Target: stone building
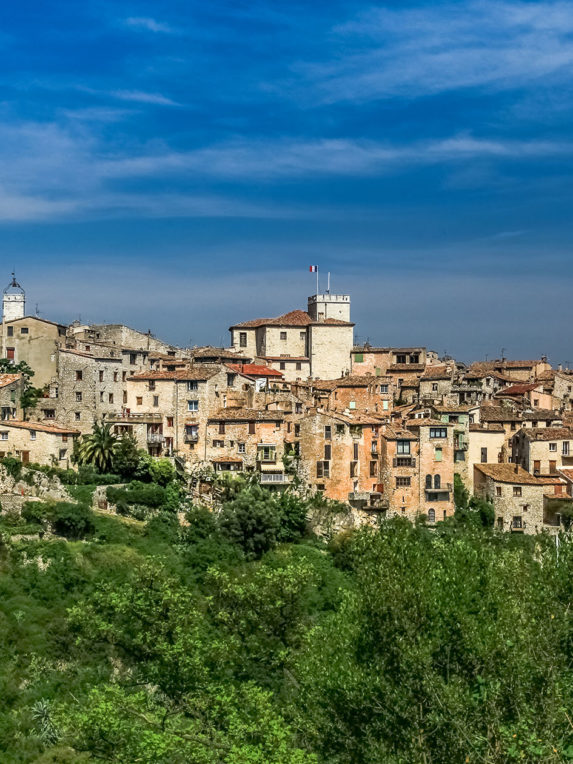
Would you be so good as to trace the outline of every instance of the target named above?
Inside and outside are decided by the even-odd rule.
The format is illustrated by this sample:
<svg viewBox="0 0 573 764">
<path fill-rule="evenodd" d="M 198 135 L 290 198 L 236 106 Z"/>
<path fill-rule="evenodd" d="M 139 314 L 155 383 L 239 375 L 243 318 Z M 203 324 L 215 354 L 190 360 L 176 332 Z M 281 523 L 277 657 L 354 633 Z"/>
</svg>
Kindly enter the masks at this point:
<svg viewBox="0 0 573 764">
<path fill-rule="evenodd" d="M 467 404 L 451 405 L 443 405 L 437 404 L 430 407 L 434 418 L 453 425 L 454 429 L 454 473 L 459 475 L 466 486 L 470 481 L 470 475 L 473 471 L 468 455 L 469 445 L 469 414 L 471 406 Z"/>
<path fill-rule="evenodd" d="M 438 403 L 443 403 L 451 393 L 454 381 L 455 369 L 453 365 L 443 365 L 428 366 L 419 378 L 419 399 L 422 404 L 431 402 Z"/>
<path fill-rule="evenodd" d="M 2 357 L 12 360 L 16 364 L 23 361 L 29 365 L 35 373 L 32 382 L 35 387 L 43 387 L 51 382 L 57 371 L 56 352 L 59 344 L 65 340 L 66 326 L 34 316 L 26 316 L 3 322 L 0 328 L 2 339 Z"/>
<path fill-rule="evenodd" d="M 71 325 L 69 331 L 70 336 L 77 340 L 82 340 L 88 343 L 110 344 L 132 349 L 150 352 L 154 351 L 166 354 L 170 352 L 175 353 L 178 349 L 174 346 L 158 339 L 150 332 L 141 332 L 123 324 L 104 324 L 82 325 L 76 323 Z"/>
<path fill-rule="evenodd" d="M 148 371 L 135 374 L 127 379 L 127 403 L 122 412 L 106 417 L 114 423 L 117 431 L 131 433 L 142 447 L 146 448 L 151 455 L 177 454 L 189 462 L 205 461 L 207 453 L 207 443 L 206 430 L 209 417 L 212 413 L 228 406 L 248 405 L 254 394 L 254 383 L 223 365 L 194 364 L 187 369 L 172 371 Z"/>
<path fill-rule="evenodd" d="M 495 514 L 495 525 L 500 530 L 530 534 L 535 534 L 545 530 L 554 531 L 559 528 L 560 520 L 554 508 L 555 501 L 571 503 L 571 499 L 563 495 L 562 486 L 565 481 L 558 477 L 550 478 L 543 478 L 532 475 L 517 464 L 475 464 L 474 469 L 474 488 L 475 494 L 493 503 Z"/>
<path fill-rule="evenodd" d="M 373 347 L 368 342 L 361 346 L 355 346 L 352 350 L 352 374 L 356 375 L 369 374 L 377 376 L 386 375 L 390 366 L 409 367 L 419 367 L 418 372 L 422 373 L 429 360 L 428 354 L 425 347 L 396 348 L 388 347 Z"/>
<path fill-rule="evenodd" d="M 424 418 L 415 418 L 406 421 L 406 428 L 411 430 L 418 434 L 419 447 L 419 461 L 418 465 L 419 481 L 419 506 L 430 522 L 434 518 L 439 521 L 454 514 L 454 497 L 453 493 L 454 473 L 454 425 L 439 420 Z"/>
<path fill-rule="evenodd" d="M 0 420 L 4 421 L 19 418 L 21 414 L 21 409 L 20 400 L 24 387 L 24 382 L 23 377 L 19 374 L 0 374 Z"/>
<path fill-rule="evenodd" d="M 230 327 L 232 350 L 254 357 L 256 363 L 260 362 L 282 372 L 287 381 L 309 378 L 334 379 L 348 373 L 350 366 L 350 355 L 353 344 L 353 325 L 350 321 L 350 299 L 348 295 L 321 294 L 308 297 L 308 311 L 295 310 L 275 318 L 261 318 L 236 324 Z"/>
<path fill-rule="evenodd" d="M 467 489 L 472 493 L 474 492 L 474 465 L 484 463 L 507 463 L 506 434 L 503 425 L 497 422 L 480 422 L 469 424 L 466 477 L 464 481 Z"/>
<path fill-rule="evenodd" d="M 211 464 L 215 471 L 245 471 L 258 473 L 261 484 L 270 486 L 287 484 L 291 478 L 285 471 L 285 438 L 284 413 L 278 410 L 271 411 L 242 408 L 224 408 L 213 413 L 208 417 L 205 439 L 205 460 Z"/>
<path fill-rule="evenodd" d="M 512 461 L 520 465 L 526 470 L 535 475 L 556 475 L 558 470 L 573 467 L 573 429 L 566 427 L 537 427 L 535 428 L 525 428 L 516 432 L 512 440 Z"/>
<path fill-rule="evenodd" d="M 542 409 L 522 411 L 511 405 L 498 406 L 486 404 L 470 409 L 470 423 L 502 424 L 505 433 L 504 460 L 512 461 L 512 438 L 519 429 L 543 426 L 547 427 L 560 426 L 564 419 L 559 411 Z"/>
<path fill-rule="evenodd" d="M 523 408 L 548 409 L 554 409 L 554 403 L 553 394 L 544 392 L 543 383 L 538 382 L 526 383 L 514 384 L 502 388 L 495 394 L 495 398 L 501 401 L 510 401 Z"/>
<path fill-rule="evenodd" d="M 44 465 L 52 465 L 67 469 L 71 466 L 70 459 L 73 449 L 74 440 L 81 434 L 78 430 L 54 423 L 12 420 L 0 421 L 0 458 L 11 456 L 18 458 L 24 463 L 36 463 Z"/>
</svg>

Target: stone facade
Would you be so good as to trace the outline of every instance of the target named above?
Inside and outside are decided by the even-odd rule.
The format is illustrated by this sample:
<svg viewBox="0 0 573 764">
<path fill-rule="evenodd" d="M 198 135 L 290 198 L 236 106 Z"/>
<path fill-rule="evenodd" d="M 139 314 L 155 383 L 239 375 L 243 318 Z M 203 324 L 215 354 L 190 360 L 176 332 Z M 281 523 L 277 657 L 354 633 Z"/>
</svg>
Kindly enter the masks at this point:
<svg viewBox="0 0 573 764">
<path fill-rule="evenodd" d="M 520 465 L 526 470 L 535 475 L 555 475 L 558 469 L 573 467 L 573 430 L 566 427 L 550 427 L 548 428 L 532 428 L 519 430 L 512 439 L 512 461 Z"/>
<path fill-rule="evenodd" d="M 24 382 L 23 377 L 19 374 L 0 374 L 0 420 L 4 421 L 6 420 L 19 418 L 22 414 L 20 400 L 24 387 Z"/>
<path fill-rule="evenodd" d="M 36 317 L 26 317 L 3 323 L 0 328 L 2 339 L 2 357 L 13 360 L 16 364 L 24 360 L 35 372 L 32 382 L 35 387 L 42 387 L 50 383 L 57 371 L 56 351 L 59 343 L 65 341 L 66 327 L 62 325 Z"/>
<path fill-rule="evenodd" d="M 29 462 L 47 465 L 53 465 L 65 468 L 71 467 L 70 457 L 73 449 L 73 442 L 80 434 L 78 430 L 69 428 L 55 423 L 48 425 L 42 422 L 26 422 L 14 420 L 0 422 L 0 458 L 7 456 L 13 456 L 20 459 L 24 464 Z"/>
</svg>

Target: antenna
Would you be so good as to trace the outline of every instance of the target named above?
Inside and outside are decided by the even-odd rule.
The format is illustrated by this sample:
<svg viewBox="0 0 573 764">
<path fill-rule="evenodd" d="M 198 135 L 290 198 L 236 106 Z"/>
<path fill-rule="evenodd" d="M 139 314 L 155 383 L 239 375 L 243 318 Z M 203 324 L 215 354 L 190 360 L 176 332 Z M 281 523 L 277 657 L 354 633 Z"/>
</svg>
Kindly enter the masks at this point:
<svg viewBox="0 0 573 764">
<path fill-rule="evenodd" d="M 330 294 L 330 272 L 328 272 L 327 281 L 327 293 Z"/>
<path fill-rule="evenodd" d="M 35 308 L 35 314 L 37 318 L 39 315 L 39 308 L 38 303 L 36 303 Z"/>
</svg>

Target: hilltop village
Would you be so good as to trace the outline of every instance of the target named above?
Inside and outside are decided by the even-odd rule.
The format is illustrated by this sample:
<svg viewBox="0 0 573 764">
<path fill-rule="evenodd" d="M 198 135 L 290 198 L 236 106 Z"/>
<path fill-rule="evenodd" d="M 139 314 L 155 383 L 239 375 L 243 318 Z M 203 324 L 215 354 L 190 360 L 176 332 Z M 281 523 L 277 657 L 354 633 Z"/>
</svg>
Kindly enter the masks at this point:
<svg viewBox="0 0 573 764">
<path fill-rule="evenodd" d="M 530 360 L 496 360 L 466 365 L 421 347 L 355 346 L 349 295 L 325 293 L 309 296 L 306 310 L 296 309 L 275 318 L 256 318 L 231 325 L 229 347 L 179 348 L 123 325 L 64 325 L 26 312 L 26 294 L 14 277 L 4 292 L 0 336 L 4 373 L 0 374 L 0 458 L 11 456 L 26 462 L 70 468 L 74 442 L 101 421 L 110 423 L 116 435 L 130 434 L 153 457 L 168 457 L 200 492 L 213 473 L 248 473 L 262 485 L 278 491 L 292 484 L 348 505 L 364 523 L 379 517 L 403 516 L 413 521 L 422 514 L 431 525 L 454 514 L 454 484 L 457 474 L 470 493 L 493 502 L 496 528 L 519 533 L 556 532 L 573 508 L 573 370 L 552 367 L 546 357 Z M 17 367 L 23 362 L 35 372 L 31 382 Z M 31 383 L 42 392 L 30 401 L 25 394 Z"/>
</svg>

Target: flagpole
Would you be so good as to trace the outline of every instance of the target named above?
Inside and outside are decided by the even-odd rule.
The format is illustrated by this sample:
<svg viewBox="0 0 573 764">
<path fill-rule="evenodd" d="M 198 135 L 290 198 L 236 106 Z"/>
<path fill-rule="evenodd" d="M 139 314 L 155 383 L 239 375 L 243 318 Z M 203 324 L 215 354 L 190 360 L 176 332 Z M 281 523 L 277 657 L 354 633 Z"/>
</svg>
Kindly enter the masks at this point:
<svg viewBox="0 0 573 764">
<path fill-rule="evenodd" d="M 319 268 L 317 265 L 316 270 L 316 293 L 318 296 L 319 292 Z"/>
</svg>

